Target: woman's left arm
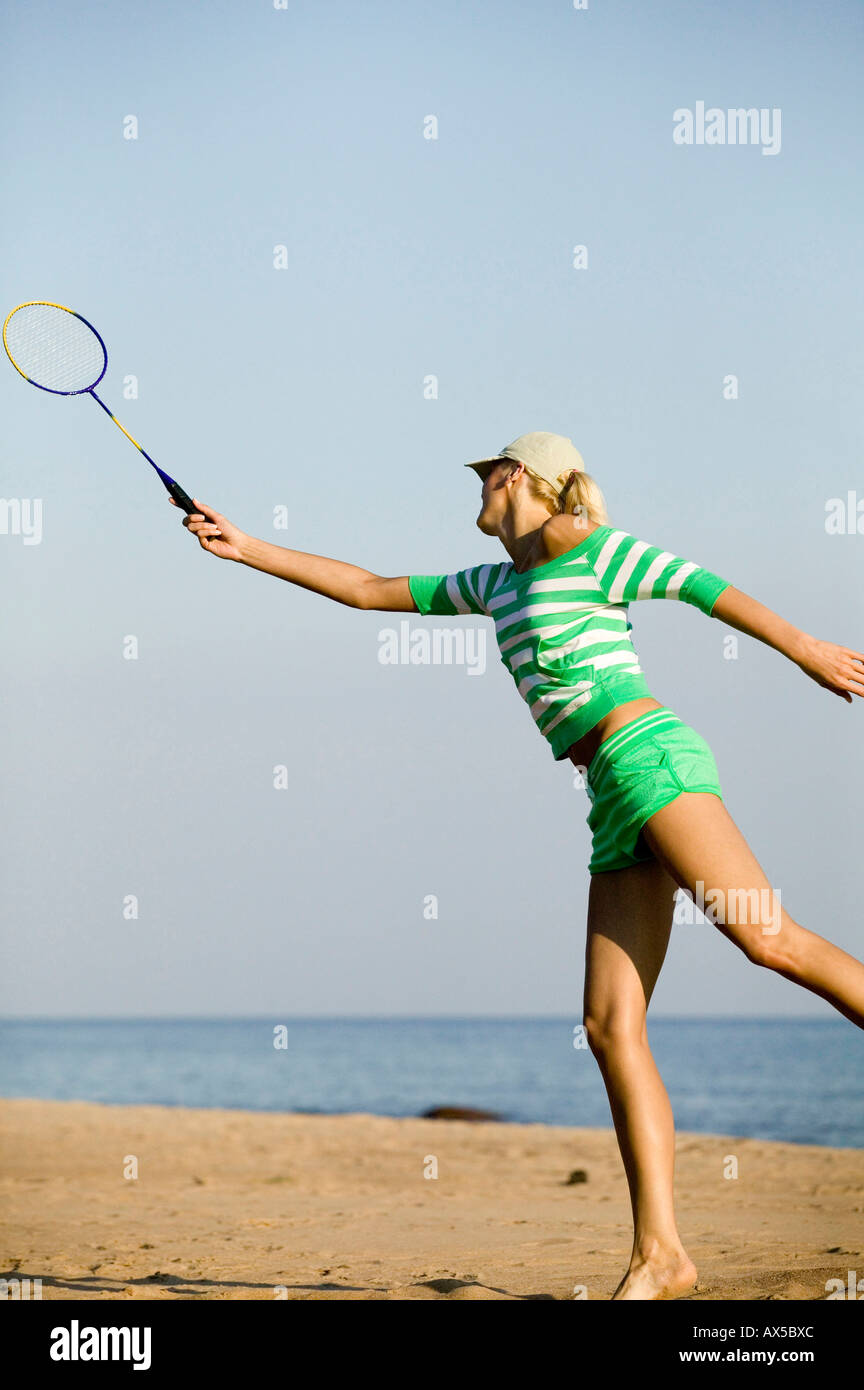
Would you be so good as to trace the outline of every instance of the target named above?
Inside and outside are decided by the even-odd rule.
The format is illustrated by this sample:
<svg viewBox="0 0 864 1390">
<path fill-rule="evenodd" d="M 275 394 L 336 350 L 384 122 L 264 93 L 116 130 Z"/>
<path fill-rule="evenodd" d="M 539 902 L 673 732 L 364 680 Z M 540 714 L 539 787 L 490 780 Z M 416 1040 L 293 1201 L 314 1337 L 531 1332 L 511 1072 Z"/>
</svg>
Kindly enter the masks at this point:
<svg viewBox="0 0 864 1390">
<path fill-rule="evenodd" d="M 795 627 L 752 597 L 730 585 L 717 598 L 711 610 L 711 616 L 759 640 L 785 655 L 820 685 L 852 704 L 853 693 L 864 697 L 864 653 L 817 639 Z"/>
</svg>

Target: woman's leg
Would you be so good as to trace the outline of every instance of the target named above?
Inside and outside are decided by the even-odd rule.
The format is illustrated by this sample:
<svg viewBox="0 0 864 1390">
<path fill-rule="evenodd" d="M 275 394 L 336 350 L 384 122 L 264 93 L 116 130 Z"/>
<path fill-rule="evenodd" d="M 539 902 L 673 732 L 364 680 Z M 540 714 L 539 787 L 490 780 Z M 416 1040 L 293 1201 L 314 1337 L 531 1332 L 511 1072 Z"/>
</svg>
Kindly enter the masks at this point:
<svg viewBox="0 0 864 1390">
<path fill-rule="evenodd" d="M 707 916 L 752 962 L 773 970 L 825 999 L 859 1027 L 864 1027 L 864 964 L 835 945 L 796 923 L 775 899 L 769 881 L 722 801 L 711 793 L 683 793 L 651 817 L 642 828 L 643 839 L 677 884 L 708 904 Z"/>
<path fill-rule="evenodd" d="M 618 1299 L 671 1299 L 693 1286 L 697 1272 L 683 1248 L 676 1226 L 673 1207 L 674 1125 L 670 1101 L 649 1048 L 646 1029 L 646 1011 L 666 953 L 672 922 L 676 884 L 657 860 L 625 869 L 594 874 L 590 883 L 586 953 L 584 1020 L 589 1044 L 603 1076 L 629 1186 L 634 1224 L 634 1242 L 629 1269 L 612 1298 Z"/>
</svg>

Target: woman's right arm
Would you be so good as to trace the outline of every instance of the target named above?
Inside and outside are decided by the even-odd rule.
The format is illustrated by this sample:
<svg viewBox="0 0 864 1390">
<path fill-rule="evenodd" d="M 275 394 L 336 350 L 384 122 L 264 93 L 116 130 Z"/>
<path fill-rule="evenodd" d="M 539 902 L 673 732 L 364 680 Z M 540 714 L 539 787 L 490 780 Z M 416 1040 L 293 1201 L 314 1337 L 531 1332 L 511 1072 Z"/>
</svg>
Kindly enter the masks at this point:
<svg viewBox="0 0 864 1390">
<path fill-rule="evenodd" d="M 413 612 L 417 610 L 410 592 L 407 576 L 386 578 L 345 562 L 284 548 L 247 535 L 210 507 L 194 498 L 195 505 L 202 511 L 184 517 L 183 523 L 204 549 L 220 558 L 229 559 L 295 584 L 346 605 L 360 609 Z"/>
</svg>

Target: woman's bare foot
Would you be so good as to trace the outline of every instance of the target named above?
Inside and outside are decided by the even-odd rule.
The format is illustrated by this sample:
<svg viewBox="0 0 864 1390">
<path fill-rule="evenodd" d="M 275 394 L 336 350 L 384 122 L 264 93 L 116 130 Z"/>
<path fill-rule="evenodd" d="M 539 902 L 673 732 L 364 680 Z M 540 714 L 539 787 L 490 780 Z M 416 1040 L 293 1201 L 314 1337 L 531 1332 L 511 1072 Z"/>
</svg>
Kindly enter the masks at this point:
<svg viewBox="0 0 864 1390">
<path fill-rule="evenodd" d="M 684 1250 L 675 1251 L 655 1251 L 648 1257 L 639 1257 L 634 1253 L 630 1267 L 613 1295 L 613 1300 L 667 1300 L 677 1298 L 694 1289 L 697 1279 L 697 1269 Z"/>
</svg>

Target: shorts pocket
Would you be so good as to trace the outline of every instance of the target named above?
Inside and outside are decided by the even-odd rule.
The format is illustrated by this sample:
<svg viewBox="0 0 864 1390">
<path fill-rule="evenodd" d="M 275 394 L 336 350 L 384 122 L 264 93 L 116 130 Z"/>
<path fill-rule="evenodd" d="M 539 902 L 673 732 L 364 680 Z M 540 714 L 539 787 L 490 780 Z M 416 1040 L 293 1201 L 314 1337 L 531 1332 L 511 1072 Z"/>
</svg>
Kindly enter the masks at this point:
<svg viewBox="0 0 864 1390">
<path fill-rule="evenodd" d="M 609 764 L 613 771 L 627 771 L 636 768 L 643 768 L 648 771 L 655 767 L 660 766 L 662 758 L 666 752 L 654 737 L 646 737 L 636 743 L 627 745 L 618 753 L 613 753 Z"/>
<path fill-rule="evenodd" d="M 678 770 L 677 758 L 674 758 L 668 749 L 662 749 L 661 752 L 659 767 L 673 782 L 681 790 L 686 790 L 686 786 L 679 775 Z"/>
<path fill-rule="evenodd" d="M 719 783 L 716 765 L 711 748 L 700 735 L 693 733 L 685 740 L 678 740 L 675 744 L 662 748 L 663 760 L 662 766 L 682 790 L 686 791 L 690 788 L 701 788 Z"/>
</svg>

